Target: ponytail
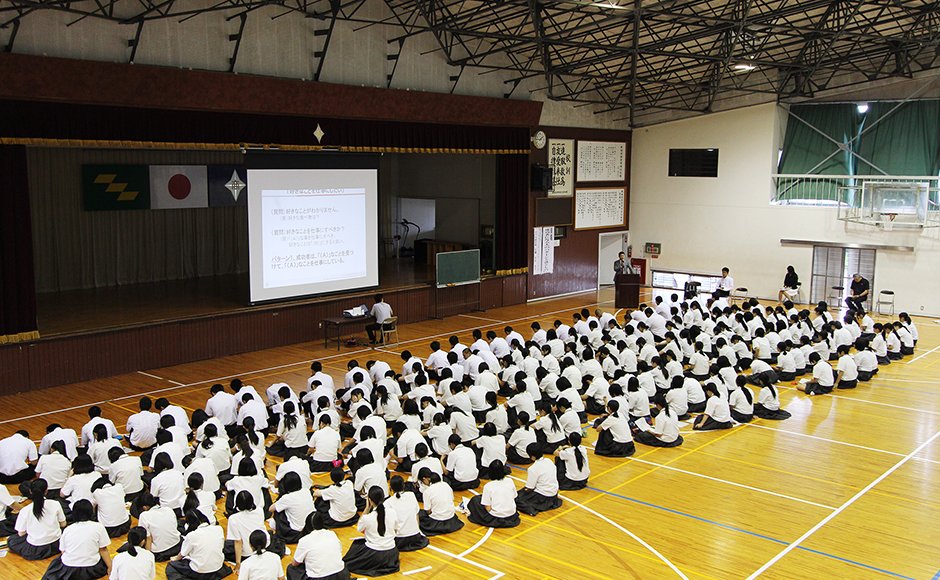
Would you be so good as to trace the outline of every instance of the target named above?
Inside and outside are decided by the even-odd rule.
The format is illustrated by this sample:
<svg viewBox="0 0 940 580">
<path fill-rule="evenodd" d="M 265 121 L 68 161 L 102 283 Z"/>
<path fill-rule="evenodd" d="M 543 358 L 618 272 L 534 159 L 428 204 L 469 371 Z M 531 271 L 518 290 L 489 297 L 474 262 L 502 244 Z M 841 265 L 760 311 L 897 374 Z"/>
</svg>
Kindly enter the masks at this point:
<svg viewBox="0 0 940 580">
<path fill-rule="evenodd" d="M 571 433 L 568 439 L 569 443 L 573 449 L 577 466 L 579 471 L 583 470 L 585 462 L 584 452 L 581 450 L 580 446 L 582 439 L 581 435 L 578 433 Z"/>
<path fill-rule="evenodd" d="M 386 510 L 384 505 L 385 495 L 381 487 L 377 486 L 374 486 L 369 490 L 368 497 L 375 507 L 377 515 L 377 529 L 380 536 L 385 536 L 387 531 L 386 520 Z"/>
<path fill-rule="evenodd" d="M 130 529 L 127 536 L 127 547 L 126 551 L 133 557 L 137 557 L 137 548 L 141 546 L 145 543 L 147 535 L 146 529 L 140 526 L 137 526 Z"/>
<path fill-rule="evenodd" d="M 29 495 L 32 502 L 32 513 L 38 520 L 42 517 L 44 505 L 46 499 L 45 496 L 48 490 L 48 484 L 46 480 L 40 478 L 32 482 Z"/>
<path fill-rule="evenodd" d="M 753 404 L 753 395 L 749 387 L 743 386 L 745 387 L 741 387 L 741 391 L 742 390 L 745 397 L 749 404 Z"/>
</svg>

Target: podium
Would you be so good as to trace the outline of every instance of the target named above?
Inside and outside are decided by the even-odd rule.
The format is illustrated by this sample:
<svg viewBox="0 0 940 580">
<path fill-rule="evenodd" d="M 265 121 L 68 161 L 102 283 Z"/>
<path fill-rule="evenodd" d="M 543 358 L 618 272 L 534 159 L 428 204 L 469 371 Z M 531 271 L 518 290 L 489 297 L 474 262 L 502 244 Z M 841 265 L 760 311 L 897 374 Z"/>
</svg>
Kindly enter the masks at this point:
<svg viewBox="0 0 940 580">
<path fill-rule="evenodd" d="M 636 309 L 639 305 L 639 301 L 641 281 L 641 276 L 638 274 L 615 274 L 614 280 L 615 284 L 615 308 L 629 308 Z"/>
</svg>

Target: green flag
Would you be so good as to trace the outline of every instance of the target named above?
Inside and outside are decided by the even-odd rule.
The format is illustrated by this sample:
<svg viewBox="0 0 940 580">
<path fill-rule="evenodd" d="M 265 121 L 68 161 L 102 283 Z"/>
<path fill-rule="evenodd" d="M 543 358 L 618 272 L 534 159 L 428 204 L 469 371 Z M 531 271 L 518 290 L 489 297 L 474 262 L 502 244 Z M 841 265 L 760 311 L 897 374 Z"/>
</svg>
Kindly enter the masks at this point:
<svg viewBox="0 0 940 580">
<path fill-rule="evenodd" d="M 84 210 L 91 211 L 127 210 L 150 209 L 149 169 L 147 165 L 83 165 Z"/>
</svg>

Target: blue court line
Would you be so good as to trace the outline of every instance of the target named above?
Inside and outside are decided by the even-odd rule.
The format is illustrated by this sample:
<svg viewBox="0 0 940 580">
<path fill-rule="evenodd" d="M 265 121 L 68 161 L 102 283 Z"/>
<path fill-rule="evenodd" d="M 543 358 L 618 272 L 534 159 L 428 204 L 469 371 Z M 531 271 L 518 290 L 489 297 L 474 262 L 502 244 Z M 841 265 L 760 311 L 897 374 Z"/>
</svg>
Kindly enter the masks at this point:
<svg viewBox="0 0 940 580">
<path fill-rule="evenodd" d="M 907 392 L 911 392 L 930 395 L 936 396 L 940 394 L 935 391 L 931 392 L 920 390 L 914 389 L 910 389 L 903 387 L 894 386 L 890 385 L 878 384 L 874 382 L 870 382 L 866 384 L 874 387 L 895 389 L 900 390 Z"/>
<path fill-rule="evenodd" d="M 585 488 L 607 495 L 623 499 L 635 503 L 664 511 L 738 532 L 754 536 L 783 545 L 790 545 L 788 542 L 736 527 L 696 516 L 639 500 L 589 486 Z M 861 563 L 857 562 L 819 551 L 804 547 L 800 545 L 798 549 L 834 559 L 857 566 L 907 580 L 916 580 L 916 579 Z M 527 471 L 525 468 L 510 464 L 511 468 Z M 930 580 L 940 580 L 940 570 L 939 572 Z"/>
<path fill-rule="evenodd" d="M 933 576 L 932 580 L 936 580 L 940 579 L 940 571 L 939 571 Z"/>
</svg>

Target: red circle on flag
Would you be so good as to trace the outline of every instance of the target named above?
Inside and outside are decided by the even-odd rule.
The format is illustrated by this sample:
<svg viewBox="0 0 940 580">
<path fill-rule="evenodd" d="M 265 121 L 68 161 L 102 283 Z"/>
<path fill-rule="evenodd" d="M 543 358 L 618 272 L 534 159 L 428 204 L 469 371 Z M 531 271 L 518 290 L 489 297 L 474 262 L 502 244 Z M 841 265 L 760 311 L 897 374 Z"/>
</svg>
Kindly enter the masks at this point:
<svg viewBox="0 0 940 580">
<path fill-rule="evenodd" d="M 175 174 L 168 180 L 168 191 L 172 197 L 178 200 L 183 200 L 188 197 L 192 190 L 192 186 L 190 180 L 185 175 L 179 174 Z"/>
</svg>

